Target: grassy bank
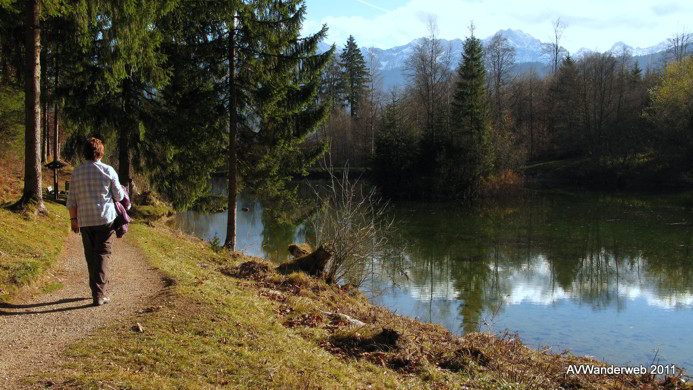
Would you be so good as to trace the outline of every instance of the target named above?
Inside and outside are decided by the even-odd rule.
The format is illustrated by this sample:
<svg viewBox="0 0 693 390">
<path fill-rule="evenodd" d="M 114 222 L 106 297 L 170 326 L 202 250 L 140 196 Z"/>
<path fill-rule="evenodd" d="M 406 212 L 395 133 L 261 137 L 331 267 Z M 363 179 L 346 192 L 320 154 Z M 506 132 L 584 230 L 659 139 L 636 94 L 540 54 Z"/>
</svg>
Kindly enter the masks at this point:
<svg viewBox="0 0 693 390">
<path fill-rule="evenodd" d="M 69 232 L 69 215 L 65 206 L 45 200 L 45 205 L 47 213 L 38 215 L 29 210 L 23 213 L 11 212 L 4 207 L 0 207 L 0 302 L 5 302 L 17 294 L 21 288 L 33 284 L 48 270 L 57 262 L 63 243 Z M 19 199 L 23 188 L 22 180 L 21 162 L 16 160 L 4 160 L 0 166 L 0 205 L 6 206 Z M 46 284 L 35 286 L 41 289 L 55 289 L 55 285 Z M 44 179 L 53 180 L 47 177 L 48 173 L 44 171 Z"/>
<path fill-rule="evenodd" d="M 222 388 L 245 389 L 341 389 L 345 388 L 506 389 L 544 388 L 631 389 L 687 388 L 675 377 L 662 382 L 648 376 L 609 376 L 565 375 L 568 364 L 605 365 L 586 358 L 550 354 L 527 348 L 514 336 L 497 337 L 478 332 L 459 339 L 438 326 L 394 315 L 385 309 L 370 305 L 358 291 L 329 286 L 300 274 L 285 276 L 275 273 L 270 263 L 236 254 L 213 252 L 209 244 L 169 229 L 160 221 L 153 224 L 135 223 L 126 239 L 143 250 L 152 266 L 160 270 L 168 286 L 147 308 L 134 317 L 100 331 L 68 349 L 66 362 L 56 370 L 32 377 L 30 381 L 38 386 L 66 389 L 201 389 Z M 364 324 L 353 324 L 349 319 L 357 319 Z"/>
<path fill-rule="evenodd" d="M 18 214 L 0 208 L 0 302 L 4 302 L 17 293 L 20 288 L 28 285 L 35 281 L 57 261 L 65 238 L 69 232 L 68 215 L 64 206 L 45 202 L 48 214 L 44 216 L 37 216 L 32 213 Z"/>
</svg>

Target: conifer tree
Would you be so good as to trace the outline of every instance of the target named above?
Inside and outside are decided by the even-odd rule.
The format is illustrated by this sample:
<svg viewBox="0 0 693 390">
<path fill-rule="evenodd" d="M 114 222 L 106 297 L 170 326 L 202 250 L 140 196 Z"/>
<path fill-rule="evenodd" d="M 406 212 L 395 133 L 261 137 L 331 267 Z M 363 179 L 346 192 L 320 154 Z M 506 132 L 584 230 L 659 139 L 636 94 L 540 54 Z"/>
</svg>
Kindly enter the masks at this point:
<svg viewBox="0 0 693 390">
<path fill-rule="evenodd" d="M 548 92 L 550 109 L 550 119 L 554 134 L 554 140 L 556 144 L 556 153 L 562 157 L 574 155 L 584 151 L 585 144 L 581 132 L 576 129 L 580 129 L 580 106 L 578 90 L 578 70 L 575 63 L 571 57 L 567 56 L 563 61 L 553 79 Z"/>
<path fill-rule="evenodd" d="M 386 105 L 379 126 L 376 139 L 376 152 L 372 161 L 372 167 L 373 177 L 385 194 L 391 197 L 406 197 L 412 194 L 419 184 L 419 180 L 412 180 L 417 174 L 416 170 L 420 143 L 420 135 L 407 119 L 403 99 L 393 91 L 390 102 Z"/>
<path fill-rule="evenodd" d="M 345 99 L 350 108 L 350 116 L 353 118 L 359 116 L 359 107 L 360 101 L 364 95 L 366 90 L 366 86 L 369 80 L 369 73 L 366 67 L 365 61 L 355 41 L 354 37 L 350 35 L 340 57 L 341 64 L 343 68 L 343 75 L 345 95 Z"/>
<path fill-rule="evenodd" d="M 322 72 L 321 79 L 321 89 L 320 94 L 321 100 L 327 102 L 327 101 L 331 102 L 332 107 L 338 107 L 343 108 L 342 96 L 344 95 L 345 87 L 344 79 L 342 76 L 342 70 L 336 55 L 333 52 L 329 62 Z"/>
<path fill-rule="evenodd" d="M 132 0 L 118 0 L 109 2 L 79 3 L 85 8 L 75 10 L 77 21 L 72 36 L 80 38 L 65 39 L 72 45 L 66 52 L 72 54 L 72 58 L 63 58 L 66 73 L 60 91 L 66 99 L 65 111 L 76 121 L 80 122 L 102 135 L 115 134 L 117 140 L 118 162 L 118 176 L 122 184 L 126 184 L 131 176 L 130 166 L 140 169 L 144 153 L 142 141 L 147 128 L 152 125 L 156 91 L 168 82 L 169 72 L 164 62 L 166 57 L 158 50 L 163 38 L 160 28 L 155 28 L 158 20 L 173 10 L 178 1 L 139 2 Z"/>
<path fill-rule="evenodd" d="M 21 79 L 24 83 L 25 107 L 24 170 L 24 187 L 22 197 L 13 205 L 13 209 L 24 210 L 28 204 L 32 203 L 36 205 L 39 212 L 44 210 L 42 195 L 41 150 L 41 132 L 42 128 L 41 105 L 42 66 L 41 59 L 41 33 L 43 21 L 48 18 L 66 14 L 73 9 L 69 6 L 57 0 L 33 0 L 21 1 L 3 0 L 0 4 L 1 15 L 0 20 L 3 32 L 10 32 L 12 36 L 0 39 L 3 54 L 0 63 L 3 69 L 3 76 L 7 76 L 8 63 L 14 63 L 18 83 Z M 23 42 L 19 40 L 17 34 L 21 30 L 24 36 Z M 5 58 L 9 54 L 13 59 Z M 16 48 L 8 47 L 8 43 Z"/>
<path fill-rule="evenodd" d="M 236 235 L 236 197 L 239 176 L 249 185 L 266 196 L 277 196 L 291 192 L 285 186 L 292 173 L 305 172 L 306 165 L 314 161 L 325 148 L 319 148 L 306 153 L 299 148 L 300 143 L 325 119 L 329 111 L 328 104 L 316 104 L 320 83 L 320 75 L 333 53 L 333 49 L 316 56 L 317 44 L 326 37 L 327 30 L 325 26 L 316 34 L 306 37 L 299 36 L 306 9 L 303 0 L 279 1 L 232 1 L 224 4 L 220 12 L 226 24 L 225 45 L 228 68 L 227 87 L 227 108 L 229 120 L 229 146 L 227 151 L 229 187 L 227 234 L 224 246 L 235 251 Z"/>
<path fill-rule="evenodd" d="M 30 0 L 25 2 L 25 29 L 26 39 L 25 48 L 26 52 L 25 57 L 26 63 L 25 86 L 25 154 L 24 179 L 24 188 L 22 197 L 17 206 L 21 207 L 25 204 L 33 201 L 37 203 L 39 210 L 44 209 L 42 198 L 41 168 L 40 149 L 41 127 L 40 84 L 41 80 L 40 73 L 41 69 L 40 58 L 41 44 L 40 31 L 41 4 L 38 0 Z"/>
<path fill-rule="evenodd" d="M 485 86 L 485 72 L 483 58 L 483 48 L 480 40 L 474 36 L 472 27 L 472 34 L 465 41 L 452 104 L 452 129 L 448 135 L 439 163 L 439 192 L 454 197 L 466 197 L 474 195 L 480 178 L 492 174 L 494 157 L 492 147 L 488 103 Z"/>
<path fill-rule="evenodd" d="M 30 0 L 22 2 L 4 1 L 0 3 L 4 33 L 14 30 L 15 35 L 23 34 L 23 40 L 14 38 L 13 43 L 6 35 L 2 39 L 2 63 L 5 77 L 8 67 L 8 54 L 14 52 L 18 83 L 22 80 L 24 84 L 24 110 L 25 116 L 24 123 L 25 127 L 24 138 L 24 185 L 22 197 L 11 207 L 17 210 L 24 210 L 28 204 L 35 204 L 40 212 L 44 210 L 42 195 L 40 145 L 41 133 L 41 108 L 40 104 L 41 96 L 41 64 L 40 60 L 41 44 L 41 31 L 40 20 L 42 16 L 42 3 L 37 0 Z M 11 48 L 8 43 L 14 44 L 17 48 Z"/>
<path fill-rule="evenodd" d="M 219 58 L 219 53 L 223 46 L 221 36 L 225 31 L 223 22 L 219 18 L 216 10 L 204 2 L 183 2 L 174 10 L 158 21 L 157 26 L 163 35 L 161 50 L 166 59 L 165 68 L 170 71 L 169 82 L 158 91 L 153 113 L 154 124 L 146 130 L 144 139 L 145 164 L 152 186 L 178 209 L 189 209 L 198 197 L 208 193 L 211 176 L 223 169 L 225 160 L 224 155 L 228 132 L 228 117 L 224 105 L 225 87 L 222 82 L 227 73 L 227 67 Z"/>
</svg>

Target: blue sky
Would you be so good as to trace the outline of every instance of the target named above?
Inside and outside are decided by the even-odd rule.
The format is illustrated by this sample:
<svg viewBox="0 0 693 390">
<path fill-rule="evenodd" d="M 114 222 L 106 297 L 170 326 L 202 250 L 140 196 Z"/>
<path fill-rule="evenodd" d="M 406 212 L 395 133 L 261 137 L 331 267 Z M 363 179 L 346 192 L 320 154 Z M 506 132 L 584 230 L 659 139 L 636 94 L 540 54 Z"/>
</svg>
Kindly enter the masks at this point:
<svg viewBox="0 0 693 390">
<path fill-rule="evenodd" d="M 427 35 L 427 21 L 432 18 L 437 22 L 439 36 L 446 39 L 463 38 L 468 35 L 467 27 L 472 20 L 477 29 L 475 34 L 483 39 L 501 29 L 509 28 L 522 30 L 545 42 L 552 39 L 552 22 L 560 17 L 566 26 L 560 43 L 573 53 L 583 47 L 593 50 L 604 51 L 620 40 L 634 47 L 648 47 L 663 41 L 677 33 L 691 32 L 693 28 L 693 0 L 580 0 L 334 0 L 306 0 L 308 13 L 304 25 L 304 33 L 315 32 L 325 22 L 330 29 L 329 43 L 335 42 L 341 47 L 351 33 L 360 46 L 387 48 L 405 44 L 416 38 Z"/>
</svg>

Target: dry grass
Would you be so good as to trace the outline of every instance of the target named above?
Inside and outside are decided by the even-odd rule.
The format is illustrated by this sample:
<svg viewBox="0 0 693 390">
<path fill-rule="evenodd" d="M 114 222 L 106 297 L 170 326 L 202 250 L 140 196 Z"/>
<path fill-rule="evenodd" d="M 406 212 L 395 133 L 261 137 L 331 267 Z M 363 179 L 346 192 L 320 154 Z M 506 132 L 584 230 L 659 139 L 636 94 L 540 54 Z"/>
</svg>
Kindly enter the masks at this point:
<svg viewBox="0 0 693 390">
<path fill-rule="evenodd" d="M 566 375 L 567 366 L 583 364 L 602 366 L 607 364 L 591 359 L 573 356 L 567 353 L 557 355 L 528 348 L 514 335 L 497 336 L 486 333 L 473 333 L 461 338 L 454 336 L 438 325 L 426 324 L 394 314 L 383 308 L 370 305 L 360 292 L 326 285 L 317 280 L 294 274 L 286 278 L 277 275 L 261 263 L 249 262 L 241 265 L 243 273 L 225 272 L 256 282 L 247 288 L 260 287 L 259 295 L 282 304 L 278 313 L 286 326 L 294 329 L 303 328 L 315 330 L 298 333 L 345 361 L 362 360 L 393 370 L 403 376 L 413 375 L 430 380 L 434 388 L 459 388 L 464 385 L 470 388 L 611 389 L 660 389 L 693 388 L 681 381 L 687 377 L 681 375 L 663 380 L 647 375 L 640 376 L 628 375 Z M 331 317 L 325 312 L 339 312 L 364 322 L 364 326 L 355 326 L 342 319 Z"/>
</svg>

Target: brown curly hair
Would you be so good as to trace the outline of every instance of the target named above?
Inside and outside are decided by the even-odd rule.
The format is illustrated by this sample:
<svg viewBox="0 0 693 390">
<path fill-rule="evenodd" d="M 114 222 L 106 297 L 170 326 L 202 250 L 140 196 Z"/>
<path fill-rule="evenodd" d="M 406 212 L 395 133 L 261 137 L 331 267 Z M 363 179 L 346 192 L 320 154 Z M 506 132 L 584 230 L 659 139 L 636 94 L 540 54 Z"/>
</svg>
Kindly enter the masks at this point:
<svg viewBox="0 0 693 390">
<path fill-rule="evenodd" d="M 85 142 L 83 150 L 83 156 L 86 160 L 91 161 L 96 161 L 104 156 L 104 146 L 101 140 L 95 137 L 91 137 Z"/>
</svg>

